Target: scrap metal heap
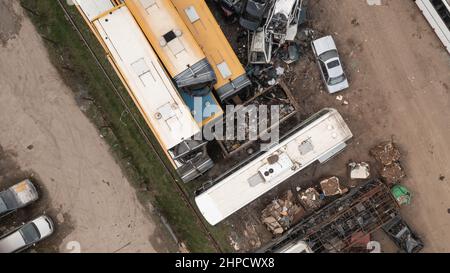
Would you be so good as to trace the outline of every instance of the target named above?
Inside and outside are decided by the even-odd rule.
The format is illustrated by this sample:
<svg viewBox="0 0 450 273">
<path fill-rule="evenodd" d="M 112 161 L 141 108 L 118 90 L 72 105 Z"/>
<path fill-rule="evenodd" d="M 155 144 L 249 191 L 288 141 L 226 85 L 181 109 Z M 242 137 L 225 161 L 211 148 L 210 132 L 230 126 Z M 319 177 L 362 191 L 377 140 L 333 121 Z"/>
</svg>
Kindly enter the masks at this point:
<svg viewBox="0 0 450 273">
<path fill-rule="evenodd" d="M 291 242 L 301 240 L 306 242 L 313 252 L 341 252 L 351 247 L 355 240 L 355 236 L 366 236 L 384 225 L 390 221 L 399 214 L 398 207 L 389 190 L 380 180 L 369 180 L 358 187 L 353 189 L 346 195 L 338 199 L 310 216 L 296 225 L 278 239 L 260 249 L 259 252 L 274 252 Z"/>
<path fill-rule="evenodd" d="M 278 199 L 273 200 L 262 212 L 262 221 L 266 226 L 269 231 L 276 236 L 281 234 L 290 228 L 292 224 L 296 224 L 306 213 L 304 209 L 300 206 L 296 204 L 294 195 L 290 189 L 285 195 Z"/>
</svg>

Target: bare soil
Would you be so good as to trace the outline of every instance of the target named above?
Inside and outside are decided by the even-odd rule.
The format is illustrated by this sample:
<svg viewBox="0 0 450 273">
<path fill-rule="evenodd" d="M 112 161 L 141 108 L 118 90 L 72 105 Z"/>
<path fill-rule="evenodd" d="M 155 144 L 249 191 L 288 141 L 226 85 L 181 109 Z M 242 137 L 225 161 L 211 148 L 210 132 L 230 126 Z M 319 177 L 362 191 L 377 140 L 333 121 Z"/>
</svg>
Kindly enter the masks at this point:
<svg viewBox="0 0 450 273">
<path fill-rule="evenodd" d="M 0 0 L 0 109 L 0 188 L 3 189 L 23 178 L 30 177 L 39 186 L 41 198 L 38 202 L 0 221 L 0 233 L 4 232 L 43 213 L 50 215 L 56 223 L 56 234 L 32 250 L 40 252 L 67 252 L 79 250 L 83 252 L 166 252 L 175 250 L 174 242 L 149 204 L 145 207 L 138 201 L 135 191 L 127 180 L 99 133 L 76 104 L 72 91 L 66 86 L 56 70 L 50 62 L 42 40 L 20 6 L 17 1 Z"/>
<path fill-rule="evenodd" d="M 425 242 L 425 252 L 450 252 L 450 236 L 446 232 L 450 227 L 450 216 L 448 212 L 450 205 L 450 128 L 450 57 L 413 1 L 403 1 L 383 0 L 381 6 L 371 6 L 365 1 L 343 0 L 309 0 L 308 10 L 310 18 L 309 26 L 319 35 L 333 34 L 350 81 L 350 88 L 340 93 L 349 104 L 336 100 L 336 95 L 327 94 L 322 85 L 317 66 L 313 61 L 310 50 L 305 49 L 302 60 L 295 66 L 297 77 L 290 83 L 301 107 L 301 114 L 305 117 L 325 107 L 337 108 L 355 135 L 349 146 L 343 153 L 322 166 L 313 165 L 229 218 L 226 222 L 237 231 L 233 239 L 241 250 L 254 249 L 254 244 L 249 242 L 259 241 L 263 244 L 271 239 L 271 235 L 265 230 L 258 218 L 262 209 L 273 199 L 289 189 L 295 190 L 298 185 L 303 189 L 311 185 L 316 185 L 322 178 L 337 175 L 345 185 L 348 180 L 346 165 L 350 160 L 370 162 L 373 170 L 377 168 L 368 151 L 380 142 L 392 139 L 398 144 L 402 155 L 401 162 L 408 176 L 401 181 L 413 192 L 413 200 L 410 206 L 401 209 L 406 220 Z M 382 242 L 382 249 L 387 252 L 398 251 L 382 232 L 377 232 L 373 238 Z M 258 231 L 251 234 L 249 226 Z"/>
</svg>

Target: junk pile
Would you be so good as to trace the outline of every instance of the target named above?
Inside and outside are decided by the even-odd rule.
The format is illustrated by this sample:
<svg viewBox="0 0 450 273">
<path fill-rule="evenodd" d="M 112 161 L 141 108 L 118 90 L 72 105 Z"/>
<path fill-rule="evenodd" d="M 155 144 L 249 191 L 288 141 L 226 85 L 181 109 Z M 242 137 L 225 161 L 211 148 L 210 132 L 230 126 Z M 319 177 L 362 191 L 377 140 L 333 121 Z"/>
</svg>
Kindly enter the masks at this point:
<svg viewBox="0 0 450 273">
<path fill-rule="evenodd" d="M 299 198 L 300 202 L 305 209 L 309 212 L 315 211 L 321 207 L 323 203 L 323 201 L 318 191 L 314 188 L 309 188 L 299 193 Z"/>
<path fill-rule="evenodd" d="M 328 205 L 305 218 L 280 237 L 259 249 L 258 252 L 276 252 L 294 240 L 302 240 L 306 242 L 313 252 L 317 253 L 326 252 L 342 252 L 351 247 L 355 242 L 367 240 L 367 235 L 378 229 L 390 221 L 391 219 L 399 214 L 398 207 L 393 199 L 389 189 L 381 181 L 375 180 L 370 180 L 353 189 L 347 194 L 334 201 Z"/>
<path fill-rule="evenodd" d="M 348 192 L 348 188 L 341 188 L 339 181 L 339 180 L 340 179 L 335 176 L 332 177 L 321 181 L 320 184 L 323 194 L 325 197 L 339 195 Z"/>
<path fill-rule="evenodd" d="M 368 179 L 370 176 L 370 167 L 368 163 L 364 162 L 357 163 L 355 162 L 350 162 L 348 166 L 349 166 L 350 172 L 350 177 L 352 180 L 361 179 Z"/>
<path fill-rule="evenodd" d="M 401 154 L 399 150 L 392 141 L 387 141 L 389 142 L 384 142 L 376 146 L 370 150 L 370 154 L 382 165 L 382 168 L 380 174 L 383 179 L 387 185 L 393 185 L 399 183 L 401 179 L 405 177 L 406 175 L 400 163 Z"/>
<path fill-rule="evenodd" d="M 256 141 L 260 139 L 263 135 L 268 133 L 273 129 L 292 118 L 294 119 L 299 107 L 289 89 L 282 80 L 276 85 L 268 87 L 250 98 L 244 98 L 246 102 L 243 105 L 236 107 L 234 112 L 227 113 L 227 116 L 216 122 L 217 126 L 222 126 L 222 130 L 216 129 L 215 131 L 219 133 L 216 138 L 225 156 L 228 157 L 248 148 Z M 227 132 L 227 122 L 232 119 L 235 119 L 234 136 L 243 136 L 236 139 L 230 139 L 220 140 L 222 132 Z M 277 112 L 278 110 L 278 120 L 272 120 L 272 105 Z M 263 105 L 268 106 L 265 112 L 260 112 Z M 240 117 L 243 117 L 245 122 L 238 122 Z M 251 126 L 256 123 L 259 126 Z M 266 131 L 260 129 L 266 127 Z"/>
<path fill-rule="evenodd" d="M 292 191 L 288 191 L 282 198 L 274 200 L 262 211 L 262 221 L 266 226 L 269 231 L 276 236 L 280 235 L 291 227 L 291 225 L 296 224 L 302 218 L 305 213 L 304 209 L 296 204 L 294 198 Z"/>
</svg>

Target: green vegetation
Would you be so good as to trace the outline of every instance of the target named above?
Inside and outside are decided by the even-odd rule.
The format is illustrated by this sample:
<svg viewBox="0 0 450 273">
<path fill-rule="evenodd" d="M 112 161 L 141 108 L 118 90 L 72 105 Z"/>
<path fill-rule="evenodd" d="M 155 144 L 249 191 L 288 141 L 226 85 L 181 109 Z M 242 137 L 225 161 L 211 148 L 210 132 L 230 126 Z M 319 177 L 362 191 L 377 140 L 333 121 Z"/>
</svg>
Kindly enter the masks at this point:
<svg viewBox="0 0 450 273">
<path fill-rule="evenodd" d="M 193 211 L 189 208 L 172 181 L 171 175 L 162 165 L 156 153 L 162 154 L 159 145 L 155 145 L 157 153 L 152 150 L 141 133 L 130 115 L 136 117 L 141 125 L 145 124 L 139 113 L 128 94 L 105 57 L 103 49 L 92 34 L 74 6 L 68 9 L 81 31 L 110 77 L 132 112 L 128 114 L 119 97 L 115 92 L 113 86 L 104 74 L 89 51 L 84 45 L 80 37 L 66 18 L 57 1 L 53 0 L 21 0 L 21 4 L 27 11 L 41 36 L 46 42 L 50 58 L 66 82 L 73 90 L 82 105 L 88 105 L 86 114 L 98 128 L 105 140 L 110 144 L 112 152 L 137 191 L 139 199 L 145 204 L 150 201 L 155 207 L 167 220 L 180 240 L 184 241 L 192 252 L 211 252 L 215 251 L 213 243 L 209 241 Z M 225 226 L 210 228 L 210 230 L 224 251 L 232 251 L 225 237 L 228 232 Z M 152 138 L 152 142 L 156 143 L 149 129 L 145 133 Z M 190 191 L 181 185 L 185 191 Z"/>
</svg>

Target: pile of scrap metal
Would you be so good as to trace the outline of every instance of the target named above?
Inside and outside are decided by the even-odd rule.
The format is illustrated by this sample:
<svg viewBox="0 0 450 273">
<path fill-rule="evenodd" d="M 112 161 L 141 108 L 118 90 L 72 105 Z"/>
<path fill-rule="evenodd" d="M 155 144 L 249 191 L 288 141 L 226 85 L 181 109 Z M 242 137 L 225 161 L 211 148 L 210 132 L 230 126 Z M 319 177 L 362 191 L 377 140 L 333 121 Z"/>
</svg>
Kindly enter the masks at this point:
<svg viewBox="0 0 450 273">
<path fill-rule="evenodd" d="M 300 206 L 296 204 L 295 199 L 293 193 L 289 190 L 283 197 L 274 200 L 262 211 L 262 215 L 261 220 L 266 226 L 269 231 L 276 236 L 280 235 L 290 228 L 294 224 L 298 223 L 298 221 L 305 215 L 305 210 Z"/>
<path fill-rule="evenodd" d="M 215 137 L 225 156 L 229 157 L 249 148 L 257 141 L 263 138 L 272 130 L 279 128 L 280 124 L 286 122 L 298 112 L 299 108 L 291 92 L 284 82 L 280 81 L 277 85 L 267 87 L 250 98 L 246 98 L 246 102 L 236 107 L 233 112 L 228 112 L 226 116 L 218 120 L 214 125 L 214 131 Z M 231 133 L 228 122 L 233 119 L 235 125 L 232 129 L 233 136 L 239 136 L 236 138 L 223 138 L 223 132 Z M 272 110 L 278 111 L 278 114 L 272 115 Z M 272 119 L 277 116 L 279 119 Z M 243 119 L 237 119 L 240 117 L 244 117 Z M 276 107 L 273 110 L 272 105 Z M 255 124 L 259 126 L 250 126 Z M 238 120 L 244 121 L 239 123 Z M 254 119 L 258 120 L 255 123 Z"/>
<path fill-rule="evenodd" d="M 312 212 L 320 208 L 323 204 L 323 199 L 320 195 L 318 191 L 314 188 L 311 187 L 303 191 L 298 194 L 300 202 L 305 209 L 309 212 Z"/>
<path fill-rule="evenodd" d="M 399 214 L 398 207 L 389 190 L 380 180 L 370 180 L 357 187 L 352 189 L 348 194 L 338 199 L 321 209 L 317 211 L 294 226 L 278 239 L 259 249 L 259 252 L 275 252 L 293 241 L 301 240 L 307 243 L 310 248 L 315 252 L 342 252 L 351 247 L 353 243 L 358 241 L 358 238 L 366 236 L 381 227 L 388 223 Z"/>
<path fill-rule="evenodd" d="M 339 178 L 335 176 L 334 176 L 327 179 L 322 180 L 320 183 L 323 195 L 326 197 L 340 195 L 345 193 L 349 190 L 346 188 L 342 188 L 340 184 Z"/>
<path fill-rule="evenodd" d="M 406 175 L 400 163 L 401 154 L 399 150 L 396 146 L 392 141 L 387 141 L 389 142 L 384 142 L 376 146 L 370 150 L 370 153 L 382 166 L 380 174 L 381 176 L 387 184 L 387 185 L 391 185 L 399 183 L 401 179 L 405 177 Z"/>
<path fill-rule="evenodd" d="M 341 195 L 347 193 L 348 189 L 340 185 L 340 181 L 338 177 L 334 176 L 323 180 L 319 182 L 320 188 L 320 192 L 312 187 L 309 188 L 303 191 L 299 192 L 298 197 L 302 206 L 304 207 L 307 212 L 313 212 L 317 210 L 323 206 L 327 202 L 326 197 L 333 197 L 337 195 Z"/>
<path fill-rule="evenodd" d="M 271 62 L 273 52 L 281 48 L 287 43 L 293 42 L 297 34 L 299 25 L 306 21 L 305 9 L 303 7 L 303 0 L 248 0 L 243 3 L 241 11 L 240 24 L 249 31 L 250 36 L 249 59 L 249 64 L 266 64 Z M 289 63 L 298 59 L 298 47 L 294 45 L 285 47 L 286 51 L 285 61 Z"/>
</svg>

